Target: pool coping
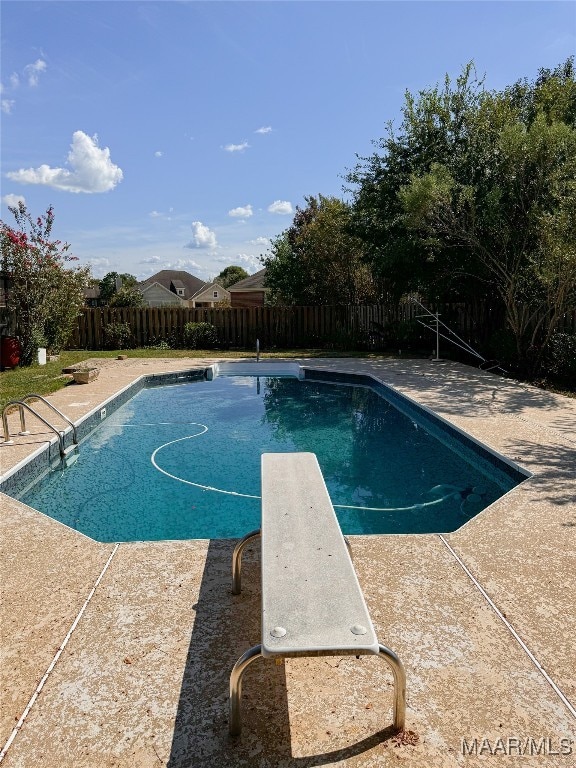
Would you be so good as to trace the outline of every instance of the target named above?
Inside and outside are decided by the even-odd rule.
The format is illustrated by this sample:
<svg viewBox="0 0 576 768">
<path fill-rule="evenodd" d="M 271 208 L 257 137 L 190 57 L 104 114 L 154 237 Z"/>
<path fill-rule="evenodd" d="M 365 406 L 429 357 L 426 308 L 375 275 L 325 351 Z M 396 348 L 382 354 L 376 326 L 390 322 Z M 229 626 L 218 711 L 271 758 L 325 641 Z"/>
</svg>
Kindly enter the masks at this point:
<svg viewBox="0 0 576 768">
<path fill-rule="evenodd" d="M 487 443 L 514 463 L 523 458 L 534 473 L 529 480 L 511 491 L 455 532 L 446 536 L 426 534 L 385 534 L 369 537 L 353 537 L 358 551 L 358 566 L 366 579 L 366 567 L 371 558 L 385 556 L 392 561 L 394 550 L 388 546 L 393 540 L 398 550 L 435 553 L 433 561 L 421 560 L 414 574 L 415 584 L 424 572 L 432 578 L 433 569 L 448 567 L 434 541 L 445 551 L 447 543 L 534 655 L 536 672 L 546 672 L 570 705 L 575 699 L 569 666 L 571 639 L 575 634 L 572 584 L 575 578 L 569 555 L 574 539 L 571 526 L 563 529 L 556 526 L 568 525 L 574 509 L 568 500 L 576 487 L 576 473 L 562 466 L 562 456 L 572 457 L 574 441 L 570 439 L 570 425 L 576 414 L 576 404 L 560 396 L 538 396 L 515 383 L 501 383 L 496 376 L 489 377 L 465 366 L 451 365 L 442 371 L 425 367 L 426 363 L 363 361 L 330 360 L 331 369 L 346 373 L 352 367 L 367 372 L 383 384 L 397 387 L 403 396 L 414 397 L 419 408 L 426 407 L 437 417 L 446 418 L 452 427 L 465 430 L 470 425 L 475 433 L 470 437 Z M 96 603 L 86 614 L 75 629 L 71 645 L 63 652 L 42 693 L 28 717 L 25 729 L 15 737 L 8 755 L 8 765 L 66 765 L 61 761 L 44 763 L 36 761 L 41 741 L 53 758 L 58 754 L 57 743 L 46 746 L 43 728 L 52 708 L 58 713 L 58 681 L 62 675 L 70 675 L 74 652 L 100 641 L 88 629 L 103 605 L 98 600 L 120 575 L 121 553 L 132 558 L 160 559 L 172 557 L 174 552 L 201 551 L 210 543 L 199 541 L 190 544 L 167 542 L 148 544 L 122 544 L 96 594 Z M 506 716 L 511 723 L 532 722 L 532 733 L 536 738 L 548 722 L 548 732 L 554 735 L 553 721 L 557 723 L 556 732 L 574 727 L 574 719 L 566 707 L 557 709 L 553 702 L 561 699 L 549 689 L 551 698 L 531 680 L 530 674 L 515 650 L 517 642 L 502 635 L 498 641 L 505 644 L 507 656 L 514 659 L 517 671 L 507 682 L 511 693 L 515 691 L 519 720 L 512 709 Z M 456 731 L 449 721 L 438 721 L 430 714 L 410 707 L 410 701 L 419 702 L 414 680 L 427 680 L 430 674 L 409 663 L 409 712 L 426 745 L 401 751 L 406 765 L 443 766 L 462 763 L 438 744 L 446 744 L 446 734 L 451 734 L 453 748 L 457 747 Z M 24 514 L 25 526 L 18 526 L 25 551 L 27 538 L 34 529 L 52 530 L 55 521 L 42 520 L 39 513 L 29 514 L 18 501 L 8 505 Z M 396 755 L 379 754 L 376 758 L 368 748 L 364 753 L 345 755 L 342 763 L 357 766 L 388 765 L 388 756 L 395 762 Z M 72 545 L 91 553 L 103 563 L 110 555 L 112 545 L 100 545 L 91 540 L 78 538 Z M 538 756 L 523 759 L 522 765 L 571 765 L 570 756 Z M 474 705 L 474 715 L 464 707 L 459 716 L 466 721 L 480 723 L 491 708 L 479 698 Z M 78 585 L 81 605 L 101 569 L 94 565 L 93 577 L 79 575 Z M 439 397 L 448 389 L 453 393 L 459 391 L 466 408 L 450 407 Z M 507 395 L 520 401 L 524 396 L 528 404 L 505 413 Z M 489 648 L 495 628 L 490 628 L 486 617 L 483 629 L 473 630 L 486 636 Z M 503 398 L 504 412 L 498 412 L 492 409 L 493 391 Z M 544 624 L 538 609 L 545 598 L 551 612 Z M 538 720 L 526 720 L 527 707 L 539 707 Z M 44 564 L 37 558 L 29 563 L 33 571 L 43 574 Z M 302 747 L 297 728 L 292 735 L 294 754 Z M 306 367 L 321 368 L 324 360 L 301 360 Z M 28 595 L 26 583 L 20 583 L 21 599 L 35 600 L 33 595 Z M 61 732 L 63 738 L 68 733 L 78 735 L 73 720 Z M 94 415 L 107 401 L 108 394 L 89 409 Z M 266 750 L 275 749 L 260 731 L 258 737 Z M 80 753 L 75 753 L 75 765 L 103 764 L 84 761 Z M 466 757 L 466 765 L 482 765 L 480 757 Z M 384 597 L 375 598 L 368 584 L 369 599 L 380 605 Z M 454 577 L 464 591 L 468 576 L 462 581 L 455 570 Z M 531 691 L 529 705 L 521 692 L 523 686 Z M 204 737 L 200 733 L 190 743 L 202 746 Z M 129 766 L 134 764 L 127 752 L 124 761 L 117 764 Z M 535 448 L 532 455 L 523 446 L 529 440 Z M 247 753 L 240 749 L 237 753 L 240 766 Z M 69 539 L 63 530 L 56 532 L 56 538 Z M 562 531 L 566 539 L 554 539 L 555 531 Z M 298 677 L 291 676 L 292 686 L 297 691 Z M 131 386 L 124 382 L 116 388 L 118 392 Z M 61 409 L 65 394 L 56 399 Z M 236 765 L 235 752 L 228 764 Z M 476 394 L 465 393 L 467 388 L 475 389 Z M 293 765 L 306 765 L 297 758 Z M 439 593 L 438 600 L 445 601 L 446 596 Z M 56 586 L 60 577 L 51 576 Z M 152 364 L 161 369 L 161 364 L 150 360 Z M 75 616 L 70 606 L 70 621 Z M 406 616 L 405 627 L 412 625 Z M 535 696 L 540 698 L 540 704 L 534 703 Z M 46 611 L 45 603 L 37 610 Z M 470 415 L 471 405 L 477 413 Z M 408 640 L 407 650 L 414 647 Z M 504 688 L 498 696 L 505 697 Z M 402 565 L 398 560 L 395 570 Z M 34 625 L 29 630 L 34 636 Z"/>
</svg>

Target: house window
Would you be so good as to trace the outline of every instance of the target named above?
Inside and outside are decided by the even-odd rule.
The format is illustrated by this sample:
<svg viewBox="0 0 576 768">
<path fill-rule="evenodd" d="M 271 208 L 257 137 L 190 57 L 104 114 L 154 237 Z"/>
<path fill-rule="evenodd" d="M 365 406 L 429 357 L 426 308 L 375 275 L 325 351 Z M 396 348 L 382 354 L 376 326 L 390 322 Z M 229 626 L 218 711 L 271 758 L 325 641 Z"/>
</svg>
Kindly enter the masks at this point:
<svg viewBox="0 0 576 768">
<path fill-rule="evenodd" d="M 213 293 L 213 297 L 216 298 L 218 298 L 218 291 L 214 291 Z"/>
<path fill-rule="evenodd" d="M 183 296 L 184 294 L 184 289 L 177 288 L 177 293 L 179 296 Z"/>
</svg>

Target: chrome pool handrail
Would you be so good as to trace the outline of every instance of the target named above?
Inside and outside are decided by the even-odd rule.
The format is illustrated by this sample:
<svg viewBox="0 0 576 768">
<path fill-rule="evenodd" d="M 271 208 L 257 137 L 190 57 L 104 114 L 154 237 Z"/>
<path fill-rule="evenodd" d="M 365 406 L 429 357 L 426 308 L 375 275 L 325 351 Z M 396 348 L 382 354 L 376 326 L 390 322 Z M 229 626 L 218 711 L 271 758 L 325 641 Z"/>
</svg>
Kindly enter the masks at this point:
<svg viewBox="0 0 576 768">
<path fill-rule="evenodd" d="M 63 413 L 45 398 L 44 397 L 34 393 L 31 393 L 22 398 L 22 402 L 27 403 L 25 402 L 33 398 L 41 401 L 53 411 L 58 414 L 61 418 L 69 424 L 72 428 L 73 443 L 76 445 L 78 444 L 77 432 L 76 427 L 72 421 Z M 21 410 L 21 415 L 23 412 Z"/>
<path fill-rule="evenodd" d="M 46 426 L 54 432 L 58 438 L 60 455 L 63 459 L 66 455 L 64 446 L 63 433 L 59 430 L 25 402 L 21 400 L 14 400 L 7 403 L 4 407 L 2 413 L 2 418 L 4 434 L 4 444 L 14 444 L 10 438 L 7 417 L 8 412 L 12 406 L 18 406 L 20 413 L 21 426 L 23 423 L 23 410 L 26 409 L 35 416 Z"/>
</svg>

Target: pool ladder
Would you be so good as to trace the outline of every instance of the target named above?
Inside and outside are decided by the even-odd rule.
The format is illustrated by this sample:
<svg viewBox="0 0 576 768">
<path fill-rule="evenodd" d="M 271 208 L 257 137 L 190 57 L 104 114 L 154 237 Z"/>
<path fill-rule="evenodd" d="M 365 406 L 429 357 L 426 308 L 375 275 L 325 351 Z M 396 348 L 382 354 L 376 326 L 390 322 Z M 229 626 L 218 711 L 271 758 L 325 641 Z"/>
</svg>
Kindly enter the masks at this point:
<svg viewBox="0 0 576 768">
<path fill-rule="evenodd" d="M 58 439 L 60 457 L 62 461 L 68 459 L 73 452 L 75 452 L 78 445 L 77 429 L 73 422 L 57 408 L 43 397 L 37 394 L 32 394 L 27 395 L 20 400 L 9 401 L 4 407 L 2 411 L 2 418 L 4 437 L 4 444 L 9 445 L 15 443 L 10 438 L 8 423 L 8 412 L 15 407 L 19 408 L 20 428 L 19 435 L 29 435 L 30 431 L 26 429 L 25 411 L 29 412 L 57 435 Z M 29 403 L 30 400 L 39 400 L 59 416 L 72 427 L 72 432 L 73 444 L 66 448 L 64 444 L 64 431 L 60 431 L 50 422 L 35 410 Z"/>
</svg>

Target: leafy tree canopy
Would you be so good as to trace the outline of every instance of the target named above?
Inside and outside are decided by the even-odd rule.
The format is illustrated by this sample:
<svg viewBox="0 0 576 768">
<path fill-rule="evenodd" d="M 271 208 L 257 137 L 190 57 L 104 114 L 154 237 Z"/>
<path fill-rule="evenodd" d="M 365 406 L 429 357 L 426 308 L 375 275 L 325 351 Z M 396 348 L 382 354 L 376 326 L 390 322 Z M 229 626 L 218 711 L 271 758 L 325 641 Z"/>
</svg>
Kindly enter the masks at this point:
<svg viewBox="0 0 576 768">
<path fill-rule="evenodd" d="M 219 273 L 213 281 L 217 283 L 225 289 L 246 278 L 249 276 L 248 272 L 240 266 L 230 265 L 225 268 Z"/>
<path fill-rule="evenodd" d="M 134 286 L 139 282 L 135 276 L 128 273 L 117 273 L 116 270 L 108 273 L 99 281 L 100 293 L 100 299 L 105 304 L 109 304 L 112 298 L 117 292 L 117 281 L 121 281 L 121 288 L 129 288 Z"/>
<path fill-rule="evenodd" d="M 495 293 L 505 307 L 508 326 L 515 340 L 517 358 L 527 370 L 536 368 L 558 317 L 576 305 L 576 244 L 575 236 L 576 190 L 576 84 L 573 58 L 554 70 L 541 70 L 535 82 L 520 81 L 501 92 L 488 92 L 469 64 L 454 84 L 447 77 L 443 86 L 422 91 L 416 98 L 407 93 L 401 129 L 396 135 L 390 126 L 387 137 L 379 142 L 381 153 L 365 159 L 347 178 L 356 185 L 353 216 L 355 231 L 365 238 L 374 268 L 399 291 L 419 290 L 432 298 L 451 290 L 458 296 Z"/>
<path fill-rule="evenodd" d="M 109 302 L 110 307 L 142 307 L 144 304 L 144 299 L 142 294 L 135 285 L 131 285 L 123 284 L 121 288 L 113 294 Z"/>
<path fill-rule="evenodd" d="M 21 201 L 18 206 L 9 208 L 16 221 L 16 228 L 0 221 L 1 269 L 8 280 L 7 307 L 15 318 L 17 335 L 22 345 L 21 364 L 28 365 L 33 363 L 38 347 L 43 346 L 58 351 L 68 342 L 84 301 L 84 290 L 90 283 L 91 275 L 88 267 L 66 267 L 67 263 L 77 259 L 69 253 L 69 245 L 52 239 L 54 216 L 52 206 L 47 209 L 46 214 L 33 218 Z"/>
<path fill-rule="evenodd" d="M 339 198 L 321 196 L 306 196 L 306 208 L 297 207 L 292 226 L 272 241 L 269 255 L 264 258 L 263 263 L 266 268 L 266 284 L 271 290 L 271 302 L 306 305 L 327 304 L 348 304 L 369 303 L 376 299 L 377 293 L 369 268 L 363 261 L 363 243 L 358 237 L 349 232 L 351 207 Z"/>
</svg>

